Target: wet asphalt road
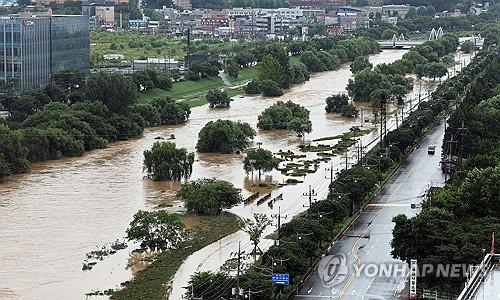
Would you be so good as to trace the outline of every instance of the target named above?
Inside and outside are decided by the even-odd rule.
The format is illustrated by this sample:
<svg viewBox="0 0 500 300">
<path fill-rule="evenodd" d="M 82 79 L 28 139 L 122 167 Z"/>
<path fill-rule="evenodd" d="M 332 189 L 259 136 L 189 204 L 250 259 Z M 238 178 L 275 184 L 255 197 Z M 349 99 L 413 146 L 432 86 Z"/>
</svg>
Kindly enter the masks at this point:
<svg viewBox="0 0 500 300">
<path fill-rule="evenodd" d="M 381 299 L 386 300 L 402 298 L 401 292 L 405 285 L 408 266 L 404 263 L 391 257 L 390 253 L 393 227 L 392 218 L 399 214 L 414 215 L 420 210 L 411 208 L 412 203 L 418 204 L 423 200 L 423 196 L 430 186 L 443 186 L 444 176 L 440 169 L 441 146 L 444 135 L 444 121 L 433 128 L 429 134 L 424 138 L 419 148 L 414 151 L 370 205 L 362 212 L 357 220 L 333 246 L 327 256 L 323 258 L 318 267 L 307 280 L 295 299 L 331 299 L 362 300 Z M 433 156 L 427 153 L 428 145 L 436 145 L 436 152 Z"/>
</svg>

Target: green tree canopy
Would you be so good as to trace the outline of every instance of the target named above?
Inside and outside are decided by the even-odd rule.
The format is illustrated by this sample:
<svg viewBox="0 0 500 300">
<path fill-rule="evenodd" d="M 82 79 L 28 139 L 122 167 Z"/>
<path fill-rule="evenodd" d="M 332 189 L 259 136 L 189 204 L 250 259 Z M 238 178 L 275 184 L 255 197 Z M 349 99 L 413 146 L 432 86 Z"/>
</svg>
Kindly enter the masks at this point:
<svg viewBox="0 0 500 300">
<path fill-rule="evenodd" d="M 241 151 L 245 149 L 256 134 L 255 130 L 247 123 L 235 122 L 228 120 L 219 120 L 215 121 L 211 121 L 206 124 L 199 133 L 196 147 L 199 152 L 212 152 L 231 153 L 237 151 Z"/>
<path fill-rule="evenodd" d="M 309 110 L 301 106 L 290 101 L 286 102 L 278 101 L 278 102 L 265 110 L 259 115 L 257 127 L 262 130 L 283 129 L 287 129 L 292 130 L 289 128 L 289 124 L 293 119 L 297 119 L 301 121 L 301 124 L 305 124 L 310 122 L 309 117 Z"/>
<path fill-rule="evenodd" d="M 297 118 L 293 118 L 287 125 L 287 128 L 292 131 L 296 132 L 298 136 L 302 136 L 305 133 L 310 133 L 312 130 L 312 123 L 309 119 L 296 117 Z"/>
<path fill-rule="evenodd" d="M 461 44 L 460 49 L 465 53 L 471 53 L 474 47 L 474 43 L 471 41 L 466 41 Z"/>
<path fill-rule="evenodd" d="M 347 95 L 343 94 L 337 94 L 339 95 L 334 95 L 327 98 L 326 101 L 326 105 L 325 109 L 327 113 L 339 113 L 341 112 L 343 107 L 349 104 L 349 99 Z"/>
<path fill-rule="evenodd" d="M 246 152 L 246 156 L 244 160 L 244 169 L 246 173 L 252 172 L 255 170 L 259 170 L 259 178 L 262 171 L 267 172 L 271 171 L 279 165 L 279 159 L 275 158 L 272 152 L 261 148 L 255 149 L 250 149 Z"/>
<path fill-rule="evenodd" d="M 367 69 L 365 69 L 355 74 L 354 80 L 349 78 L 347 89 L 350 97 L 356 101 L 371 101 L 371 93 L 375 90 L 380 88 L 380 86 L 383 82 L 383 76 L 381 73 Z"/>
<path fill-rule="evenodd" d="M 256 80 L 251 80 L 245 87 L 245 93 L 250 94 L 260 94 L 261 92 L 260 81 Z"/>
<path fill-rule="evenodd" d="M 236 279 L 229 275 L 223 272 L 197 272 L 193 275 L 192 275 L 188 283 L 188 286 L 193 287 L 185 293 L 186 298 L 193 297 L 206 297 L 206 299 L 214 298 L 215 299 L 220 299 L 221 297 L 229 299 L 233 296 L 232 292 L 232 288 L 236 283 Z M 197 0 L 200 1 L 207 1 L 205 0 Z"/>
<path fill-rule="evenodd" d="M 228 209 L 240 203 L 242 200 L 240 193 L 240 189 L 235 188 L 231 183 L 223 180 L 219 180 L 215 178 L 204 178 L 182 184 L 180 189 L 177 193 L 177 197 L 181 198 L 184 202 L 187 210 L 196 213 L 208 215 L 215 215 L 219 213 L 224 209 Z"/>
<path fill-rule="evenodd" d="M 227 66 L 226 69 L 226 71 L 230 77 L 235 78 L 235 79 L 238 78 L 240 69 L 240 65 L 233 60 L 231 60 Z"/>
<path fill-rule="evenodd" d="M 57 73 L 52 76 L 52 83 L 64 89 L 75 89 L 82 88 L 86 85 L 85 78 L 85 74 L 80 71 L 74 70 L 64 70 L 58 73 Z"/>
<path fill-rule="evenodd" d="M 373 66 L 369 61 L 368 57 L 366 56 L 359 56 L 351 63 L 350 68 L 351 72 L 354 74 L 355 74 L 364 69 L 369 68 L 371 69 Z"/>
<path fill-rule="evenodd" d="M 219 89 L 217 89 L 211 90 L 213 89 L 209 90 L 206 96 L 210 108 L 228 108 L 230 105 L 231 99 L 228 95 L 227 92 Z"/>
<path fill-rule="evenodd" d="M 135 102 L 137 98 L 136 87 L 133 81 L 129 78 L 116 73 L 99 72 L 90 76 L 87 82 L 88 89 L 87 90 L 87 98 L 89 99 L 102 101 L 109 109 L 111 111 L 118 113 L 122 113 L 128 110 L 129 106 Z"/>
<path fill-rule="evenodd" d="M 149 177 L 155 180 L 180 180 L 184 178 L 189 178 L 192 172 L 192 166 L 194 162 L 194 153 L 188 153 L 185 148 L 176 148 L 175 143 L 169 142 L 155 142 L 151 150 L 144 150 L 144 167 Z"/>
<path fill-rule="evenodd" d="M 359 110 L 351 103 L 348 104 L 342 107 L 341 115 L 344 117 L 352 118 L 358 116 L 359 114 Z"/>
<path fill-rule="evenodd" d="M 283 95 L 284 93 L 279 84 L 276 82 L 272 80 L 264 80 L 260 82 L 259 90 L 261 91 L 263 96 L 268 97 L 278 97 Z"/>
<path fill-rule="evenodd" d="M 182 102 L 178 102 L 173 99 L 169 97 L 164 97 L 162 98 L 156 98 L 152 100 L 151 105 L 157 110 L 159 114 L 160 122 L 163 125 L 173 125 L 186 123 L 190 115 L 191 111 L 188 105 Z"/>
<path fill-rule="evenodd" d="M 388 28 L 389 29 L 386 29 L 382 32 L 381 37 L 384 40 L 388 40 L 392 39 L 394 35 L 398 35 L 396 31 Z"/>
<path fill-rule="evenodd" d="M 184 226 L 179 215 L 162 210 L 148 212 L 140 210 L 136 213 L 127 230 L 127 235 L 128 239 L 140 242 L 142 248 L 145 248 L 153 251 L 162 250 L 174 249 L 183 241 L 184 237 L 183 230 Z"/>
<path fill-rule="evenodd" d="M 243 229 L 249 236 L 250 240 L 254 245 L 253 253 L 256 254 L 258 250 L 262 253 L 262 250 L 257 246 L 260 242 L 262 235 L 267 227 L 272 223 L 270 219 L 264 214 L 260 213 L 254 213 L 254 219 L 245 219 L 245 226 Z"/>
<path fill-rule="evenodd" d="M 446 65 L 442 64 L 444 63 L 439 63 L 433 62 L 428 65 L 427 72 L 427 76 L 434 79 L 442 77 L 446 75 L 448 71 Z"/>
<path fill-rule="evenodd" d="M 272 80 L 279 84 L 280 88 L 288 88 L 291 81 L 290 66 L 288 54 L 285 49 L 285 45 L 279 42 L 275 42 L 266 46 L 264 50 L 264 55 L 260 67 L 259 80 Z"/>
<path fill-rule="evenodd" d="M 29 163 L 27 159 L 27 151 L 25 147 L 21 144 L 22 138 L 21 132 L 12 130 L 5 125 L 0 124 L 0 179 L 5 176 L 6 176 L 18 173 L 23 173 L 29 171 Z"/>
</svg>

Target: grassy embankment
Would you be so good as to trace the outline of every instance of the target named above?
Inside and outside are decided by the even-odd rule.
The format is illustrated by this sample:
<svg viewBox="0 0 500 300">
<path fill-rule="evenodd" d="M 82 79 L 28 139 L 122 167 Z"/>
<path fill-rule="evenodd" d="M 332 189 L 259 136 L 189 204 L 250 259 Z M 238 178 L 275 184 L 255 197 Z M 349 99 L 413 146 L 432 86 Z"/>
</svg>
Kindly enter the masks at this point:
<svg viewBox="0 0 500 300">
<path fill-rule="evenodd" d="M 169 283 L 176 272 L 188 256 L 223 237 L 238 231 L 242 225 L 241 219 L 232 214 L 225 213 L 221 216 L 199 216 L 195 225 L 189 229 L 190 238 L 177 249 L 164 252 L 158 254 L 154 257 L 154 261 L 146 268 L 138 272 L 132 280 L 123 284 L 123 289 L 113 292 L 111 299 L 129 300 L 130 299 L 165 299 L 165 294 L 168 290 Z"/>
<path fill-rule="evenodd" d="M 157 97 L 168 96 L 178 100 L 187 102 L 190 107 L 200 106 L 206 104 L 207 102 L 204 96 L 208 91 L 210 89 L 224 88 L 231 98 L 232 97 L 243 94 L 245 94 L 243 88 L 231 88 L 225 85 L 220 77 L 212 77 L 199 80 L 200 81 L 185 81 L 174 83 L 172 90 L 166 91 L 159 89 L 155 89 L 145 92 L 140 93 L 138 101 L 141 103 L 146 103 Z M 229 78 L 233 86 L 238 86 L 258 78 L 258 66 L 253 66 L 251 67 L 240 70 L 239 76 L 236 80 Z M 300 61 L 300 57 L 290 57 L 290 64 L 298 64 Z"/>
<path fill-rule="evenodd" d="M 146 103 L 157 97 L 168 96 L 179 101 L 185 101 L 192 107 L 206 104 L 207 102 L 204 96 L 211 89 L 224 88 L 228 92 L 229 96 L 233 97 L 244 93 L 243 88 L 231 88 L 225 85 L 220 77 L 213 77 L 204 79 L 196 81 L 187 81 L 177 82 L 173 84 L 173 89 L 166 91 L 159 89 L 155 89 L 145 92 L 140 93 L 138 101 L 141 103 Z M 241 70 L 239 76 L 236 80 L 229 78 L 233 86 L 238 86 L 258 77 L 258 67 L 254 67 L 246 68 Z"/>
</svg>

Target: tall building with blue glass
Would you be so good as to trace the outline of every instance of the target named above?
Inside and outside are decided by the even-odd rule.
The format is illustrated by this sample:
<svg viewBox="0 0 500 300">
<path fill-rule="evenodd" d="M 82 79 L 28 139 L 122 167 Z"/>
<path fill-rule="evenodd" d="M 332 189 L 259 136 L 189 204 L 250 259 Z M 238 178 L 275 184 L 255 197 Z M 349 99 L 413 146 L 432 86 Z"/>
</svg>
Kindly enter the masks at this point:
<svg viewBox="0 0 500 300">
<path fill-rule="evenodd" d="M 78 70 L 88 74 L 90 66 L 89 47 L 90 43 L 89 36 L 88 16 L 64 16 L 60 15 L 46 16 L 31 16 L 25 17 L 18 15 L 11 15 L 7 16 L 0 16 L 0 82 L 6 82 L 13 81 L 18 92 L 46 86 L 50 81 L 52 75 L 64 70 Z"/>
</svg>

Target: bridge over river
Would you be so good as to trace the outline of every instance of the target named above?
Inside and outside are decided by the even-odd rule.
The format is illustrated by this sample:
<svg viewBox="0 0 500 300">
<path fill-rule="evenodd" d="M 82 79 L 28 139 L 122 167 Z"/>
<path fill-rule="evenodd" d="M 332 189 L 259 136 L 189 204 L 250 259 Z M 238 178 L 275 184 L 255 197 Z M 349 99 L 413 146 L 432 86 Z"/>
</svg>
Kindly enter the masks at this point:
<svg viewBox="0 0 500 300">
<path fill-rule="evenodd" d="M 399 48 L 401 49 L 406 48 L 410 48 L 422 44 L 427 41 L 435 40 L 439 38 L 443 35 L 443 30 L 441 27 L 437 30 L 433 28 L 429 35 L 428 40 L 409 40 L 402 34 L 398 37 L 395 33 L 392 38 L 393 39 L 388 40 L 376 41 L 382 49 L 395 48 Z"/>
</svg>

